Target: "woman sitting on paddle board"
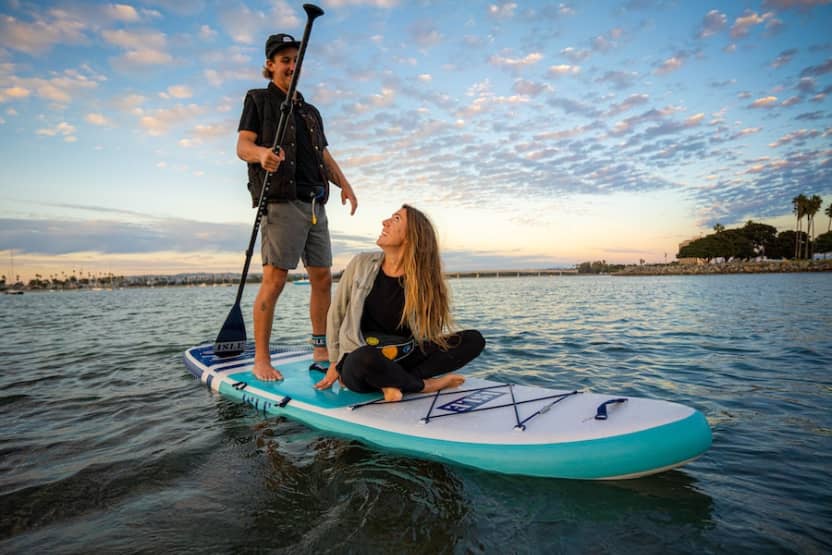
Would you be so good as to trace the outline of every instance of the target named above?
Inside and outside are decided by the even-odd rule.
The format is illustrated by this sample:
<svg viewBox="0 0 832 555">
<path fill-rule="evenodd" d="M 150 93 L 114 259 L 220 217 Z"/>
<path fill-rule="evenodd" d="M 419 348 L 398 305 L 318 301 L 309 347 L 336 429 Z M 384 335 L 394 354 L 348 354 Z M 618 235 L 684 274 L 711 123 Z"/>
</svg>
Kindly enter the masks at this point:
<svg viewBox="0 0 832 555">
<path fill-rule="evenodd" d="M 447 286 L 443 277 L 437 239 L 433 226 L 423 213 L 406 204 L 382 223 L 383 229 L 376 243 L 383 251 L 358 254 L 350 261 L 343 273 L 327 318 L 327 344 L 331 362 L 325 376 L 315 387 L 326 390 L 340 377 L 342 384 L 356 392 L 382 391 L 386 401 L 399 401 L 404 393 L 431 392 L 462 385 L 464 376 L 446 373 L 459 369 L 479 355 L 486 342 L 476 329 L 449 333 L 452 324 Z"/>
</svg>

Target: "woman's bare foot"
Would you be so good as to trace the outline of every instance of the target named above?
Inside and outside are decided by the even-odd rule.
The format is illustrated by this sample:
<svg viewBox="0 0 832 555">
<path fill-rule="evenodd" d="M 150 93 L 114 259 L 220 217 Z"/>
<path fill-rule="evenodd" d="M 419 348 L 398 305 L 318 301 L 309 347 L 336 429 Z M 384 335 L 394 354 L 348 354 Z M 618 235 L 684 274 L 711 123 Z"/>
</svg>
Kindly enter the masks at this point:
<svg viewBox="0 0 832 555">
<path fill-rule="evenodd" d="M 383 391 L 385 402 L 396 402 L 402 399 L 403 395 L 400 389 L 394 388 L 382 388 L 382 393 Z"/>
<path fill-rule="evenodd" d="M 269 382 L 283 380 L 282 374 L 272 366 L 270 361 L 255 361 L 252 371 L 255 377 L 259 380 Z"/>
<path fill-rule="evenodd" d="M 429 393 L 438 391 L 443 389 L 456 388 L 463 384 L 465 380 L 464 376 L 457 374 L 449 374 L 423 380 L 424 386 L 422 393 Z"/>
</svg>

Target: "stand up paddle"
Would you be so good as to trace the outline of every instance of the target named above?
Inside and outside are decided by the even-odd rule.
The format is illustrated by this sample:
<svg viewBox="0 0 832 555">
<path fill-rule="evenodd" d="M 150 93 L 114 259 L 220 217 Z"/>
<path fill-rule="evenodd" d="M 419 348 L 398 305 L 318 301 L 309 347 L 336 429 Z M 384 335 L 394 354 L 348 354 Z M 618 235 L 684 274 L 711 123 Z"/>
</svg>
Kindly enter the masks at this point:
<svg viewBox="0 0 832 555">
<path fill-rule="evenodd" d="M 246 330 L 240 304 L 261 220 L 266 208 L 266 200 L 270 186 L 271 172 L 266 172 L 260 196 L 255 219 L 238 288 L 235 302 L 226 319 L 213 345 L 214 354 L 222 358 L 237 356 L 244 352 L 246 343 Z M 292 109 L 292 100 L 294 96 L 311 30 L 314 20 L 325 12 L 317 6 L 304 3 L 303 8 L 308 17 L 302 38 L 294 71 L 286 97 L 280 108 L 280 117 L 272 149 L 277 154 L 280 149 Z"/>
</svg>

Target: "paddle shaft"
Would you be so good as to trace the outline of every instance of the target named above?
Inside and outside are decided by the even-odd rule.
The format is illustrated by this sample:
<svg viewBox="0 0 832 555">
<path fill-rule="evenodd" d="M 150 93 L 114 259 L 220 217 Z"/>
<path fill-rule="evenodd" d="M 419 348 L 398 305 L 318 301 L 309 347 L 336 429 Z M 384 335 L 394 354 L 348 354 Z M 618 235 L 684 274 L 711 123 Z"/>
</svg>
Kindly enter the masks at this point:
<svg viewBox="0 0 832 555">
<path fill-rule="evenodd" d="M 308 17 L 301 41 L 295 68 L 285 100 L 281 104 L 279 121 L 272 149 L 275 153 L 279 152 L 292 111 L 292 101 L 295 93 L 314 19 L 324 14 L 323 10 L 317 6 L 310 4 L 304 4 L 303 7 Z M 267 209 L 266 201 L 270 185 L 271 172 L 267 172 L 265 176 L 259 199 L 256 215 L 248 246 L 236 297 L 235 306 L 240 304 L 248 273 L 262 217 Z"/>
</svg>

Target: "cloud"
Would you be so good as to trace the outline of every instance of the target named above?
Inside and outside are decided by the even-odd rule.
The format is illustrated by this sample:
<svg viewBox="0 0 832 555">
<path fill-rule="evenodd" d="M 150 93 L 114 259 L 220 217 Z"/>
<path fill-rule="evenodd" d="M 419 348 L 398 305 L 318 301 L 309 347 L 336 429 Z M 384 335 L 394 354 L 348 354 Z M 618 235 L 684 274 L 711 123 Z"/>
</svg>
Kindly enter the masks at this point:
<svg viewBox="0 0 832 555">
<path fill-rule="evenodd" d="M 422 48 L 430 48 L 442 42 L 443 36 L 438 30 L 436 25 L 433 21 L 425 20 L 421 20 L 412 23 L 408 30 L 411 37 L 415 44 Z"/>
<path fill-rule="evenodd" d="M 485 93 L 478 97 L 466 108 L 458 112 L 457 116 L 463 118 L 470 118 L 476 115 L 482 115 L 489 116 L 491 110 L 500 105 L 504 105 L 523 104 L 529 101 L 528 97 L 523 95 L 499 96 L 489 93 Z"/>
<path fill-rule="evenodd" d="M 618 46 L 618 40 L 624 34 L 621 28 L 614 28 L 604 34 L 595 36 L 591 41 L 592 51 L 605 53 Z"/>
<path fill-rule="evenodd" d="M 741 38 L 747 36 L 753 27 L 764 23 L 774 18 L 774 14 L 770 11 L 760 15 L 750 10 L 746 10 L 744 15 L 736 19 L 731 29 L 731 37 L 736 38 Z"/>
<path fill-rule="evenodd" d="M 586 49 L 577 49 L 572 47 L 568 47 L 563 49 L 560 53 L 571 61 L 577 63 L 581 62 L 591 56 L 591 51 Z"/>
<path fill-rule="evenodd" d="M 112 256 L 125 255 L 146 255 L 161 256 L 163 252 L 180 259 L 170 267 L 181 268 L 182 256 L 197 253 L 233 253 L 235 263 L 243 261 L 237 258 L 251 231 L 251 223 L 216 223 L 177 218 L 164 218 L 132 211 L 89 206 L 45 204 L 54 207 L 88 212 L 89 216 L 74 219 L 0 218 L 0 250 L 15 249 L 15 253 L 64 257 L 79 253 L 89 253 Z M 334 249 L 340 254 L 364 251 L 373 241 L 373 237 L 347 234 L 333 231 L 331 237 Z M 145 268 L 155 265 L 145 257 L 136 260 L 136 266 Z M 259 258 L 259 249 L 254 257 Z M 195 267 L 202 266 L 196 261 Z"/>
<path fill-rule="evenodd" d="M 183 99 L 190 98 L 194 95 L 190 87 L 186 85 L 173 85 L 168 87 L 166 91 L 160 94 L 161 97 L 166 99 L 170 98 Z"/>
<path fill-rule="evenodd" d="M 805 94 L 811 93 L 816 90 L 816 79 L 813 77 L 803 77 L 799 79 L 798 83 L 795 88 L 801 92 Z"/>
<path fill-rule="evenodd" d="M 385 9 L 393 8 L 399 5 L 399 0 L 327 0 L 326 6 L 336 8 L 351 6 L 368 6 Z"/>
<path fill-rule="evenodd" d="M 89 123 L 93 125 L 100 126 L 107 126 L 111 124 L 107 117 L 102 114 L 98 113 L 88 113 L 84 119 Z"/>
<path fill-rule="evenodd" d="M 190 120 L 203 114 L 205 109 L 195 104 L 179 105 L 172 108 L 164 109 L 158 109 L 147 115 L 141 116 L 139 120 L 140 127 L 144 129 L 149 135 L 157 136 L 166 134 L 170 128 L 181 128 Z"/>
<path fill-rule="evenodd" d="M 759 133 L 759 132 L 763 129 L 759 127 L 756 127 L 752 128 L 744 128 L 737 132 L 735 136 L 738 137 L 746 136 Z"/>
<path fill-rule="evenodd" d="M 380 92 L 371 96 L 370 102 L 374 107 L 379 108 L 388 107 L 394 104 L 395 100 L 395 91 L 390 88 L 384 87 Z"/>
<path fill-rule="evenodd" d="M 74 14 L 56 9 L 47 12 L 34 14 L 35 20 L 30 22 L 21 21 L 12 16 L 0 15 L 0 46 L 32 55 L 37 56 L 47 53 L 55 46 L 63 44 L 68 45 L 83 44 L 89 42 L 86 35 L 87 24 Z"/>
<path fill-rule="evenodd" d="M 776 68 L 782 67 L 790 62 L 798 52 L 797 49 L 789 49 L 780 53 L 771 63 L 771 67 Z"/>
<path fill-rule="evenodd" d="M 829 58 L 821 64 L 813 66 L 810 66 L 801 71 L 801 77 L 812 76 L 817 76 L 832 72 L 832 58 Z"/>
<path fill-rule="evenodd" d="M 795 143 L 802 144 L 809 139 L 818 137 L 822 134 L 820 131 L 815 129 L 811 130 L 805 129 L 801 129 L 796 131 L 785 134 L 776 141 L 769 144 L 770 148 L 776 148 L 786 144 Z"/>
<path fill-rule="evenodd" d="M 165 11 L 184 16 L 194 16 L 205 10 L 205 0 L 147 0 L 146 3 L 163 8 Z"/>
<path fill-rule="evenodd" d="M 603 83 L 610 83 L 614 88 L 619 90 L 631 87 L 635 84 L 639 77 L 639 74 L 635 72 L 631 72 L 617 70 L 613 71 L 609 71 L 604 73 L 601 78 L 597 79 L 596 82 Z"/>
<path fill-rule="evenodd" d="M 705 38 L 713 35 L 725 28 L 727 21 L 727 16 L 723 13 L 717 10 L 710 10 L 704 17 L 701 25 L 700 30 L 697 34 L 697 38 Z"/>
<path fill-rule="evenodd" d="M 113 66 L 120 69 L 132 67 L 141 67 L 161 65 L 168 65 L 174 61 L 173 56 L 166 51 L 167 43 L 167 37 L 163 32 L 149 30 L 133 31 L 123 29 L 105 30 L 100 33 L 105 41 L 124 50 L 122 54 L 111 61 Z"/>
<path fill-rule="evenodd" d="M 114 66 L 121 66 L 128 65 L 139 66 L 167 65 L 173 62 L 173 57 L 169 54 L 160 50 L 146 49 L 138 49 L 126 52 L 120 57 L 114 60 Z"/>
<path fill-rule="evenodd" d="M 690 127 L 698 125 L 703 121 L 704 117 L 704 113 L 699 113 L 685 119 L 683 123 L 684 127 Z"/>
<path fill-rule="evenodd" d="M 783 10 L 792 9 L 797 9 L 807 11 L 814 7 L 826 5 L 832 3 L 832 0 L 764 0 L 763 7 Z"/>
<path fill-rule="evenodd" d="M 488 15 L 497 19 L 510 19 L 515 15 L 515 11 L 517 7 L 517 4 L 513 2 L 505 2 L 500 4 L 493 4 L 488 7 Z"/>
<path fill-rule="evenodd" d="M 224 9 L 217 14 L 219 24 L 232 39 L 233 41 L 247 45 L 264 45 L 266 37 L 275 32 L 274 28 L 277 21 L 282 29 L 300 28 L 304 23 L 296 9 L 285 0 L 277 0 L 271 4 L 271 11 L 267 12 L 257 10 L 253 10 L 244 4 L 224 4 Z M 260 55 L 266 57 L 263 51 L 259 50 Z"/>
<path fill-rule="evenodd" d="M 81 91 L 87 91 L 98 87 L 100 78 L 94 75 L 88 75 L 75 70 L 67 70 L 50 79 L 13 77 L 9 79 L 14 86 L 4 90 L 2 95 L 6 101 L 10 99 L 20 99 L 28 97 L 32 91 L 39 97 L 53 102 L 63 106 L 68 104 L 72 101 L 75 94 Z"/>
<path fill-rule="evenodd" d="M 536 52 L 532 52 L 523 57 L 519 58 L 508 57 L 504 55 L 493 55 L 487 60 L 490 64 L 496 67 L 505 68 L 511 70 L 516 70 L 536 64 L 543 59 L 543 54 Z"/>
<path fill-rule="evenodd" d="M 124 29 L 118 29 L 116 30 L 105 30 L 101 32 L 101 36 L 109 43 L 115 46 L 128 50 L 135 50 L 138 48 L 146 50 L 160 50 L 166 47 L 167 39 L 164 33 L 157 31 L 131 31 Z"/>
<path fill-rule="evenodd" d="M 820 111 L 814 111 L 800 114 L 793 119 L 800 121 L 819 121 L 825 119 L 827 113 Z"/>
<path fill-rule="evenodd" d="M 791 199 L 798 194 L 810 191 L 823 194 L 830 190 L 829 185 L 832 169 L 828 163 L 828 155 L 822 151 L 804 150 L 793 152 L 782 158 L 774 159 L 767 158 L 745 161 L 745 165 L 738 174 L 721 177 L 718 183 L 706 190 L 694 191 L 694 199 L 697 204 L 706 208 L 700 209 L 703 224 L 709 226 L 719 221 L 723 223 L 741 223 L 751 216 L 755 219 L 775 217 L 790 213 L 792 206 Z M 719 210 L 714 214 L 709 214 L 716 206 Z"/>
<path fill-rule="evenodd" d="M 198 37 L 201 41 L 213 41 L 216 37 L 218 33 L 212 28 L 208 25 L 202 25 L 199 30 Z"/>
<path fill-rule="evenodd" d="M 698 113 L 683 120 L 672 120 L 668 117 L 679 109 L 671 107 L 660 110 L 653 109 L 618 123 L 610 133 L 612 135 L 621 135 L 633 131 L 637 125 L 658 121 L 658 125 L 647 127 L 643 132 L 632 134 L 626 143 L 626 147 L 633 147 L 642 144 L 640 154 L 647 154 L 652 151 L 660 150 L 666 150 L 667 145 L 644 145 L 649 141 L 660 137 L 676 135 L 683 133 L 702 124 L 705 117 L 703 113 Z M 689 141 L 687 148 L 700 148 L 702 147 Z M 678 151 L 680 147 L 675 147 Z"/>
<path fill-rule="evenodd" d="M 556 65 L 550 66 L 546 74 L 551 77 L 558 77 L 566 75 L 575 75 L 579 73 L 581 69 L 580 66 L 571 65 L 565 64 Z"/>
<path fill-rule="evenodd" d="M 128 94 L 128 95 L 115 99 L 114 104 L 118 110 L 124 113 L 139 116 L 143 114 L 141 107 L 147 100 L 147 97 L 137 94 Z"/>
<path fill-rule="evenodd" d="M 516 79 L 512 87 L 512 91 L 519 95 L 534 97 L 551 90 L 551 86 L 545 83 L 538 83 L 523 79 Z"/>
<path fill-rule="evenodd" d="M 681 57 L 675 56 L 664 60 L 655 71 L 659 75 L 667 74 L 677 70 L 681 68 L 683 62 Z"/>
<path fill-rule="evenodd" d="M 131 23 L 139 21 L 140 17 L 136 9 L 129 5 L 121 4 L 111 4 L 104 7 L 104 11 L 109 18 L 119 21 Z"/>
<path fill-rule="evenodd" d="M 225 80 L 220 72 L 214 69 L 204 69 L 203 72 L 203 76 L 207 82 L 214 86 L 219 86 L 223 84 Z"/>
<path fill-rule="evenodd" d="M 174 219 L 154 219 L 140 223 L 101 219 L 89 220 L 31 219 L 27 220 L 0 218 L 0 237 L 3 243 L 25 252 L 58 255 L 84 251 L 94 251 L 107 254 L 144 253 L 168 250 L 186 252 L 209 250 L 227 251 L 240 249 L 240 239 L 246 235 L 246 224 L 216 224 Z"/>
<path fill-rule="evenodd" d="M 563 97 L 554 97 L 547 100 L 547 104 L 553 107 L 560 108 L 564 113 L 572 115 L 577 114 L 592 118 L 596 117 L 600 115 L 600 111 L 594 104 Z"/>
<path fill-rule="evenodd" d="M 775 106 L 777 101 L 777 96 L 766 96 L 768 97 L 763 97 L 756 100 L 748 107 L 752 108 L 771 108 Z"/>
<path fill-rule="evenodd" d="M 0 103 L 8 99 L 20 99 L 28 97 L 32 93 L 29 89 L 18 86 L 16 86 L 3 89 L 0 93 Z"/>
<path fill-rule="evenodd" d="M 648 102 L 649 98 L 647 94 L 633 94 L 622 101 L 611 105 L 605 115 L 616 115 Z"/>
<path fill-rule="evenodd" d="M 65 122 L 62 122 L 51 128 L 42 128 L 35 131 L 37 135 L 53 137 L 58 136 L 63 136 L 65 139 L 69 137 L 71 142 L 76 130 L 74 126 Z"/>
</svg>

